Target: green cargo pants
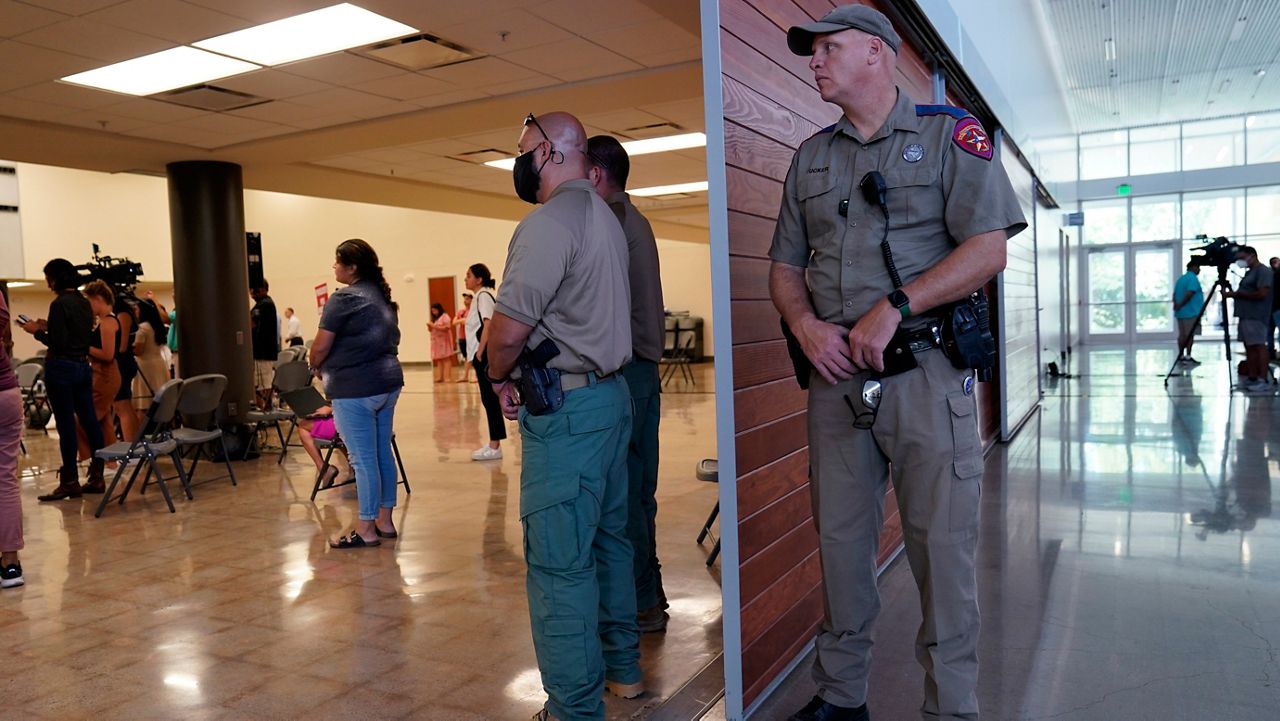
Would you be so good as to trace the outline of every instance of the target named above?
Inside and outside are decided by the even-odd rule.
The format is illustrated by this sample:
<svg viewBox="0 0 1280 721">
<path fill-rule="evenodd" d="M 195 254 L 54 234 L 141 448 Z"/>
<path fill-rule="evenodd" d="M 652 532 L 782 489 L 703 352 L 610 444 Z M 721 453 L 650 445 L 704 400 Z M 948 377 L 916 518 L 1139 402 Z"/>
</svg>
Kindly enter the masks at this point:
<svg viewBox="0 0 1280 721">
<path fill-rule="evenodd" d="M 527 566 L 527 590 L 534 646 L 550 713 L 564 721 L 604 720 L 604 678 L 631 684 L 641 679 L 631 547 L 626 535 L 628 481 L 625 461 L 632 422 L 631 401 L 625 380 L 617 376 L 567 393 L 562 409 L 542 417 L 520 412 L 520 426 L 523 442 L 520 509 Z"/>
<path fill-rule="evenodd" d="M 628 517 L 627 532 L 633 548 L 633 573 L 635 580 L 637 610 L 643 611 L 661 603 L 666 608 L 666 598 L 661 579 L 661 565 L 656 554 L 656 519 L 657 509 L 656 492 L 659 463 L 660 381 L 658 365 L 652 361 L 635 360 L 621 370 L 628 386 L 633 406 L 633 422 L 628 449 L 627 466 L 629 481 Z"/>
</svg>

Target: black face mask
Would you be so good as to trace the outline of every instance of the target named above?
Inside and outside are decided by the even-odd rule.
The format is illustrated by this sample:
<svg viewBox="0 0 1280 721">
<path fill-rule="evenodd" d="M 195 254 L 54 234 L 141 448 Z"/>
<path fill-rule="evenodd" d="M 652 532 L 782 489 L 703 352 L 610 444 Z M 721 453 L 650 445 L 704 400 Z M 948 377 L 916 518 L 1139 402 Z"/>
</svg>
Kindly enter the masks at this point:
<svg viewBox="0 0 1280 721">
<path fill-rule="evenodd" d="M 516 158 L 513 170 L 513 177 L 515 190 L 519 198 L 531 204 L 538 204 L 537 194 L 540 187 L 540 178 L 541 166 L 535 171 L 533 166 L 535 148 L 521 155 Z M 544 159 L 543 166 L 547 163 Z"/>
</svg>

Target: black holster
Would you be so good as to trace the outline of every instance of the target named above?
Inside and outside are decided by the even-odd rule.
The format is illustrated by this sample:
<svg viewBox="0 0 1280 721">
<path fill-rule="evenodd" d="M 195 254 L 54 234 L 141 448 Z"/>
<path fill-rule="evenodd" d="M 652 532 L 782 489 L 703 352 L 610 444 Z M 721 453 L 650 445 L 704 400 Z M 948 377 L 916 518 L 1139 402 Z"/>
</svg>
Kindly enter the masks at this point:
<svg viewBox="0 0 1280 721">
<path fill-rule="evenodd" d="M 539 416 L 555 412 L 563 406 L 565 394 L 562 388 L 560 370 L 545 367 L 548 361 L 560 354 L 558 346 L 548 337 L 536 348 L 531 351 L 527 348 L 523 349 L 516 363 L 521 371 L 518 386 L 522 401 L 528 413 Z"/>
<path fill-rule="evenodd" d="M 972 369 L 977 371 L 979 381 L 991 381 L 996 361 L 995 341 L 990 327 L 989 304 L 984 291 L 980 289 L 967 298 L 950 306 L 949 312 L 942 313 L 942 327 L 943 351 L 955 368 L 962 369 Z"/>
</svg>

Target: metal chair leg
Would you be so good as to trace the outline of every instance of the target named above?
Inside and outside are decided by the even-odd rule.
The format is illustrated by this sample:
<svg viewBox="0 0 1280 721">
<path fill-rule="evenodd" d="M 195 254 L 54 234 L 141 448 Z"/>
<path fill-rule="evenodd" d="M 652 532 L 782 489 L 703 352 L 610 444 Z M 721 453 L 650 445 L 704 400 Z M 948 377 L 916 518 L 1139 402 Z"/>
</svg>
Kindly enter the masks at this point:
<svg viewBox="0 0 1280 721">
<path fill-rule="evenodd" d="M 179 479 L 184 490 L 188 500 L 193 500 L 193 497 L 190 477 L 185 471 L 180 457 L 176 448 L 170 457 L 176 467 Z"/>
<path fill-rule="evenodd" d="M 233 486 L 238 485 L 229 456 L 229 451 L 226 444 L 225 434 L 219 438 L 223 450 L 224 462 L 227 468 L 230 479 Z"/>
<path fill-rule="evenodd" d="M 712 551 L 707 560 L 706 564 L 708 567 L 713 565 L 720 552 L 721 542 L 717 540 Z"/>
<path fill-rule="evenodd" d="M 126 485 L 118 501 L 119 505 L 123 505 L 125 499 L 135 483 L 136 479 L 144 464 L 145 457 L 143 458 L 136 458 L 137 463 L 134 468 Z"/>
<path fill-rule="evenodd" d="M 405 487 L 406 495 L 411 495 L 411 489 L 409 485 L 407 476 L 397 442 L 393 434 L 391 442 L 393 451 L 399 470 L 401 479 L 400 483 Z"/>
<path fill-rule="evenodd" d="M 710 533 L 712 525 L 719 513 L 719 502 L 717 501 L 702 528 L 697 538 L 697 543 L 699 544 L 703 543 L 708 534 Z"/>
<path fill-rule="evenodd" d="M 310 499 L 313 503 L 320 489 L 323 477 L 327 472 L 331 465 L 330 461 L 335 447 L 331 445 L 326 449 L 326 453 L 322 461 L 322 465 L 317 473 Z"/>
<path fill-rule="evenodd" d="M 297 423 L 296 419 L 292 419 L 288 433 L 283 437 L 281 451 L 277 463 L 281 465 L 287 456 L 288 447 L 294 431 L 297 427 Z M 279 433 L 279 427 L 277 423 L 277 430 Z"/>
<path fill-rule="evenodd" d="M 150 464 L 149 475 L 154 474 L 163 496 L 171 513 L 176 513 L 176 509 L 174 505 L 166 482 L 157 463 L 156 456 L 149 456 Z"/>
<path fill-rule="evenodd" d="M 119 464 L 110 484 L 105 492 L 101 501 L 95 513 L 95 518 L 100 518 L 116 487 L 119 480 L 123 474 L 125 469 L 124 465 Z"/>
</svg>

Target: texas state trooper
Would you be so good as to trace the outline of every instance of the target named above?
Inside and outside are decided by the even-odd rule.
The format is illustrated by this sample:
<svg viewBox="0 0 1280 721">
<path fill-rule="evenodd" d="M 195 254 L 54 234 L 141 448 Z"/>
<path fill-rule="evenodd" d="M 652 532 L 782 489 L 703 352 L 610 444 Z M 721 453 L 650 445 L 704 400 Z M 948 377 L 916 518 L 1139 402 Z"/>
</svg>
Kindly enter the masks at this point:
<svg viewBox="0 0 1280 721">
<path fill-rule="evenodd" d="M 974 565 L 982 462 L 971 371 L 957 369 L 939 348 L 938 307 L 966 298 L 1005 267 L 1006 240 L 1026 226 L 1007 177 L 981 124 L 964 111 L 944 106 L 918 106 L 894 85 L 899 37 L 882 14 L 860 4 L 837 7 L 818 22 L 789 29 L 788 44 L 793 53 L 808 57 L 821 97 L 845 111 L 838 122 L 802 143 L 789 168 L 771 252 L 770 294 L 814 368 L 809 395 L 811 491 L 823 569 L 826 616 L 818 637 L 814 674 L 819 694 L 791 719 L 795 721 L 862 721 L 869 718 L 866 705 L 873 625 L 880 609 L 875 566 L 886 482 L 891 479 L 902 515 L 908 562 L 920 591 L 923 620 L 916 639 L 916 655 L 925 672 L 922 719 L 977 719 L 978 640 L 979 622 Z M 892 376 L 886 366 L 886 347 L 900 336 L 918 367 Z M 884 180 L 884 206 L 862 187 L 879 176 Z M 896 289 L 881 239 L 886 238 L 901 286 Z"/>
<path fill-rule="evenodd" d="M 629 174 L 629 156 L 619 141 L 611 136 L 601 135 L 589 138 L 590 177 L 595 188 L 617 217 L 623 228 L 629 252 L 633 360 L 621 370 L 632 395 L 633 425 L 628 452 L 629 500 L 628 536 L 633 547 L 633 574 L 635 579 L 639 629 L 642 633 L 664 631 L 669 619 L 656 548 L 656 492 L 659 464 L 660 383 L 658 365 L 663 352 L 665 333 L 665 315 L 657 245 L 650 223 L 632 203 L 625 189 Z"/>
<path fill-rule="evenodd" d="M 514 171 L 517 195 L 530 203 L 542 203 L 518 225 L 510 243 L 504 281 L 489 332 L 488 370 L 508 418 L 518 418 L 523 440 L 520 507 L 527 565 L 527 590 L 534 646 L 548 701 L 533 719 L 598 720 L 605 718 L 604 689 L 629 699 L 644 693 L 640 668 L 631 546 L 626 535 L 628 508 L 627 448 L 632 422 L 630 393 L 619 371 L 632 357 L 627 244 L 620 224 L 589 182 L 585 131 L 577 119 L 563 112 L 526 118 Z M 553 368 L 552 392 L 563 390 L 563 402 L 540 403 L 530 387 L 536 368 Z M 509 375 L 521 374 L 519 395 Z M 526 348 L 541 359 L 519 359 Z M 547 340 L 559 351 L 549 358 Z"/>
</svg>

